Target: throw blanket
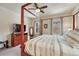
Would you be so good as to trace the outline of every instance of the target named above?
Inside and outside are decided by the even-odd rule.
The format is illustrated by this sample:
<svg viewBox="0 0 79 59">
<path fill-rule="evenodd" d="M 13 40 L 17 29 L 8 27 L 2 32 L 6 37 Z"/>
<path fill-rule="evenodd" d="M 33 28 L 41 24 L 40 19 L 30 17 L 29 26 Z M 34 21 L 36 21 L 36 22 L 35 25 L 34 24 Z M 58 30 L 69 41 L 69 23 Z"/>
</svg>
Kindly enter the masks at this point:
<svg viewBox="0 0 79 59">
<path fill-rule="evenodd" d="M 77 48 L 76 50 L 66 41 L 64 40 L 66 39 L 61 36 L 57 35 L 41 35 L 43 36 L 39 36 L 26 42 L 25 45 L 25 51 L 26 51 L 33 56 L 65 56 L 63 55 L 68 56 L 66 55 L 70 56 L 71 54 L 71 56 L 75 55 L 79 55 L 79 53 L 75 53 L 75 52 L 79 52 L 79 51 Z M 73 54 L 73 52 L 74 52 L 74 53 Z"/>
</svg>

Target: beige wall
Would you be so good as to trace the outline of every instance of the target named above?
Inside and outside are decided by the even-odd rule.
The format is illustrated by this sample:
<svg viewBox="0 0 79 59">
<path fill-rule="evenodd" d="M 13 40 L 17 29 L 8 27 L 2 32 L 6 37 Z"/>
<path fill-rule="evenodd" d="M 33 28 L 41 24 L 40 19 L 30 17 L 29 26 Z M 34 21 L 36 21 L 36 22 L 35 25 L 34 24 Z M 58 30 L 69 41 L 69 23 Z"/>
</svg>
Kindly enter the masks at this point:
<svg viewBox="0 0 79 59">
<path fill-rule="evenodd" d="M 75 26 L 75 27 L 79 29 L 79 13 L 75 15 L 75 21 L 76 19 Z M 79 10 L 79 3 L 75 8 L 73 12 L 71 13 L 73 14 L 77 13 Z"/>
<path fill-rule="evenodd" d="M 62 32 L 61 28 L 62 30 L 61 26 L 62 22 L 60 17 L 55 17 L 57 18 L 53 18 L 52 21 L 52 34 L 60 34 L 61 36 Z"/>
<path fill-rule="evenodd" d="M 63 29 L 59 31 L 61 31 L 61 34 L 65 32 L 67 32 L 65 31 L 69 29 L 67 28 L 73 28 L 73 16 L 69 16 L 72 15 L 72 13 L 65 13 L 67 14 L 62 14 L 58 15 L 60 14 L 53 16 L 53 15 L 45 17 L 41 17 L 41 19 L 47 19 L 49 20 L 51 17 L 52 20 L 55 16 L 55 18 L 60 17 L 64 20 L 60 23 L 64 24 L 59 26 L 63 26 L 59 29 Z M 62 17 L 64 16 L 68 16 L 69 17 Z M 53 31 L 52 32 L 53 34 Z M 49 18 L 49 19 L 48 19 L 48 18 Z"/>
<path fill-rule="evenodd" d="M 79 13 L 77 14 L 76 13 L 79 11 L 79 4 L 77 4 L 77 5 L 74 9 L 72 13 L 74 15 L 75 14 L 77 15 L 75 15 L 75 21 L 76 19 L 75 26 L 75 27 L 79 29 Z"/>
<path fill-rule="evenodd" d="M 20 11 L 19 13 L 19 14 L 10 10 L 6 8 L 4 8 L 0 6 L 0 41 L 6 40 L 8 40 L 6 39 L 11 40 L 12 27 L 12 23 L 13 24 L 15 23 L 20 24 Z M 25 20 L 25 24 L 27 24 L 28 20 L 28 18 L 24 18 L 27 20 Z M 26 26 L 27 32 L 28 30 L 28 26 Z M 20 10 L 20 8 L 18 9 Z"/>
<path fill-rule="evenodd" d="M 41 27 L 40 22 L 42 21 L 38 18 L 29 18 L 28 24 L 29 23 L 28 27 L 33 27 L 34 29 L 34 35 L 37 36 L 41 34 L 41 30 L 40 25 Z M 35 28 L 36 30 L 36 26 L 35 23 L 38 23 L 38 33 L 36 33 Z"/>
<path fill-rule="evenodd" d="M 62 14 L 51 15 L 40 17 L 40 19 L 45 19 L 49 18 L 60 17 L 72 15 L 72 13 L 60 13 Z"/>
<path fill-rule="evenodd" d="M 79 29 L 79 13 L 75 15 L 75 20 L 76 20 L 75 24 L 75 28 Z"/>
<path fill-rule="evenodd" d="M 64 17 L 63 20 L 63 33 L 71 29 L 73 29 L 73 16 L 69 16 L 71 17 Z"/>
<path fill-rule="evenodd" d="M 42 23 L 42 34 L 51 34 L 51 20 L 49 19 L 45 20 L 43 20 Z M 44 25 L 47 24 L 47 28 L 44 28 Z"/>
</svg>

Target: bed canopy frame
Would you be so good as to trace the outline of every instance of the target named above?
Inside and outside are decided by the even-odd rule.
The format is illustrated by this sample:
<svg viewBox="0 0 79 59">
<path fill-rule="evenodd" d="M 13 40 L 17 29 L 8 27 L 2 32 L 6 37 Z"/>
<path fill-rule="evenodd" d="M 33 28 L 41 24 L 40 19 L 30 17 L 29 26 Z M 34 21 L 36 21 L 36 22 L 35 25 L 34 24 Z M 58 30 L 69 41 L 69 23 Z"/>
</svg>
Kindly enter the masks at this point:
<svg viewBox="0 0 79 59">
<path fill-rule="evenodd" d="M 37 16 L 30 11 L 26 9 L 28 8 L 24 8 L 27 7 L 29 5 L 33 4 L 31 3 L 27 3 L 21 6 L 21 56 L 24 56 L 25 55 L 24 48 L 25 48 L 24 41 L 24 10 L 28 11 L 29 13 L 35 16 Z M 73 16 L 73 31 L 75 28 L 75 15 L 71 15 Z M 26 55 L 28 56 L 27 52 Z"/>
</svg>

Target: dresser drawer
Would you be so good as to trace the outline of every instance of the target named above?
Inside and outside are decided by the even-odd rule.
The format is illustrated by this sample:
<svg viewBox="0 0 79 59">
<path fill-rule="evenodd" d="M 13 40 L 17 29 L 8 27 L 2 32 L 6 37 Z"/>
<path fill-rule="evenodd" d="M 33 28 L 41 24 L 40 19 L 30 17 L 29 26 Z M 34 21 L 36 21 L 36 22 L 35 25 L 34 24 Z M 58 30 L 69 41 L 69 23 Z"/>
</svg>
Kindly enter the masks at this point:
<svg viewBox="0 0 79 59">
<path fill-rule="evenodd" d="M 19 42 L 15 41 L 14 43 L 14 47 L 15 46 L 19 45 Z"/>
<path fill-rule="evenodd" d="M 12 34 L 11 40 L 11 44 L 13 47 L 19 45 L 21 42 L 21 34 Z M 25 33 L 24 36 L 24 40 L 27 41 L 27 33 Z"/>
</svg>

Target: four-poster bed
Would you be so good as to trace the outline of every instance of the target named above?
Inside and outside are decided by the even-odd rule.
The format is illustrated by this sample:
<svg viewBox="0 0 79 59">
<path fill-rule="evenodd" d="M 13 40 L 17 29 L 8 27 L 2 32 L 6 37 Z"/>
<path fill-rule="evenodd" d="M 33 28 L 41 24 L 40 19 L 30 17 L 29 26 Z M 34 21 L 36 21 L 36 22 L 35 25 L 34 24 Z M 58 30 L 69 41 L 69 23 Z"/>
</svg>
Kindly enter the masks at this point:
<svg viewBox="0 0 79 59">
<path fill-rule="evenodd" d="M 30 13 L 35 16 L 35 14 L 34 14 L 28 10 L 26 9 L 28 5 L 32 4 L 31 3 L 27 3 L 21 6 L 21 55 L 24 56 L 26 55 L 29 56 L 31 55 L 27 53 L 27 50 L 26 52 L 24 51 L 25 47 L 24 42 L 24 10 L 28 11 Z M 75 17 L 74 16 L 76 15 L 73 15 L 73 31 L 75 28 Z M 26 7 L 26 8 L 25 9 L 25 7 Z"/>
<path fill-rule="evenodd" d="M 24 7 L 30 5 L 30 3 L 28 3 L 21 6 L 21 55 L 24 56 L 25 55 L 24 48 L 25 47 L 24 44 Z M 27 53 L 26 55 L 28 55 Z"/>
</svg>

